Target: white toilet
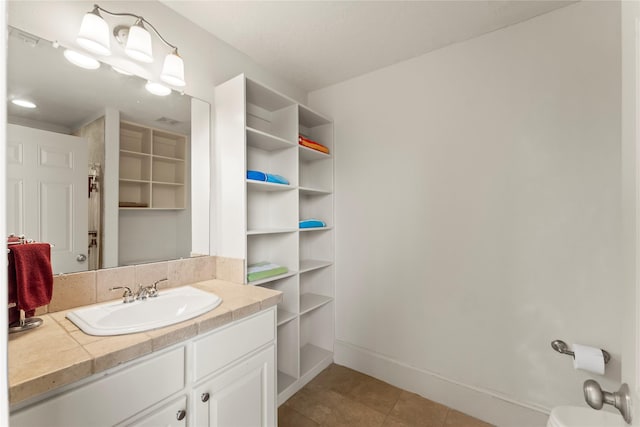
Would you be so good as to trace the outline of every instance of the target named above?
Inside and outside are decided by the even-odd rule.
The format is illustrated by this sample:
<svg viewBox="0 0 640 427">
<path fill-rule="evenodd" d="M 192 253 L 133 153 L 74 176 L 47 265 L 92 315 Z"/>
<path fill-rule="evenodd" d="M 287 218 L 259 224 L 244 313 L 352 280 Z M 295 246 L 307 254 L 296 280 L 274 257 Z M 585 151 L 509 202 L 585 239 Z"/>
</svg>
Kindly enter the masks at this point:
<svg viewBox="0 0 640 427">
<path fill-rule="evenodd" d="M 547 423 L 547 427 L 624 427 L 628 426 L 621 415 L 618 413 L 607 412 L 602 410 L 595 410 L 588 407 L 566 406 L 560 406 L 552 409 L 550 416 Z"/>
</svg>

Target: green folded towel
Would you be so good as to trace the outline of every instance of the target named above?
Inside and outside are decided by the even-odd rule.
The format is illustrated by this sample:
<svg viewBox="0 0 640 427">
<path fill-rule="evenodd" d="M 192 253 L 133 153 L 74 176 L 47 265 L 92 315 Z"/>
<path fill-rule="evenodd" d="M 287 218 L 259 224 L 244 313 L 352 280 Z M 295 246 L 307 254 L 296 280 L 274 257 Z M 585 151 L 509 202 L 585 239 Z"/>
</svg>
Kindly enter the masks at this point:
<svg viewBox="0 0 640 427">
<path fill-rule="evenodd" d="M 248 282 L 256 281 L 259 280 L 287 273 L 289 268 L 272 263 L 264 261 L 254 264 L 248 266 L 248 271 L 247 278 Z"/>
</svg>

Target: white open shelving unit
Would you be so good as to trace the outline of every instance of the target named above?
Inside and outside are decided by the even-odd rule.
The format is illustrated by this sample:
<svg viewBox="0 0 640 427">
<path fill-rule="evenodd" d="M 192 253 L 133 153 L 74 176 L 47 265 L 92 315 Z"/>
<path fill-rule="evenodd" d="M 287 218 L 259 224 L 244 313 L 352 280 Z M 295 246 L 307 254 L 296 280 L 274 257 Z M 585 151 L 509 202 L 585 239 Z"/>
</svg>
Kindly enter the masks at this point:
<svg viewBox="0 0 640 427">
<path fill-rule="evenodd" d="M 186 209 L 186 174 L 187 136 L 124 121 L 120 121 L 120 148 L 119 155 L 120 159 L 119 200 L 120 209 Z"/>
<path fill-rule="evenodd" d="M 218 200 L 221 210 L 218 223 L 219 255 L 245 259 L 245 282 L 247 265 L 262 261 L 273 262 L 288 268 L 288 273 L 250 283 L 283 292 L 283 299 L 278 308 L 278 399 L 280 405 L 333 361 L 334 329 L 334 219 L 333 124 L 330 119 L 259 83 L 240 75 L 216 87 L 216 137 Z M 246 179 L 246 170 L 256 170 L 283 176 L 289 181 L 289 185 L 258 182 Z M 329 148 L 330 155 L 304 147 L 298 144 L 299 133 Z M 299 219 L 321 219 L 328 227 L 299 230 Z"/>
</svg>

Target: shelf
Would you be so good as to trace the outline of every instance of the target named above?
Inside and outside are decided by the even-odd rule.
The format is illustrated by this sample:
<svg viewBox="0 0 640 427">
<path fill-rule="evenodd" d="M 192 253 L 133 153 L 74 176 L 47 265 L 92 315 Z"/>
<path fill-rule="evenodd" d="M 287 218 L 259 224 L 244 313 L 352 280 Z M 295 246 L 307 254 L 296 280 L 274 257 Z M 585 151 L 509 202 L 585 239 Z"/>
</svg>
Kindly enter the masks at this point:
<svg viewBox="0 0 640 427">
<path fill-rule="evenodd" d="M 147 153 L 140 152 L 121 149 L 120 152 L 121 155 L 129 156 L 134 157 L 147 158 L 151 157 L 151 154 Z"/>
<path fill-rule="evenodd" d="M 331 124 L 331 120 L 325 117 L 320 114 L 310 110 L 310 109 L 302 105 L 299 105 L 299 119 L 300 125 L 308 128 L 312 128 L 318 126 Z"/>
<path fill-rule="evenodd" d="M 317 196 L 328 195 L 332 194 L 332 190 L 326 190 L 307 187 L 299 187 L 299 191 L 301 195 L 310 196 Z"/>
<path fill-rule="evenodd" d="M 278 308 L 277 311 L 277 325 L 280 326 L 294 319 L 298 316 L 295 314 L 282 309 Z"/>
<path fill-rule="evenodd" d="M 185 209 L 187 191 L 186 187 L 188 166 L 186 161 L 187 153 L 187 137 L 185 136 L 129 122 L 120 121 L 119 179 L 119 203 L 124 205 L 119 209 L 128 210 L 172 210 Z M 132 203 L 136 203 L 142 206 L 126 206 Z"/>
<path fill-rule="evenodd" d="M 159 207 L 119 207 L 119 210 L 138 211 L 144 212 L 153 211 L 171 211 L 184 210 L 184 208 L 182 207 L 169 207 L 165 208 Z"/>
<path fill-rule="evenodd" d="M 155 181 L 151 181 L 151 182 L 153 185 L 166 186 L 172 187 L 179 186 L 183 186 L 186 184 L 182 183 L 169 182 Z"/>
<path fill-rule="evenodd" d="M 266 182 L 247 179 L 246 181 L 248 189 L 256 191 L 268 192 L 287 191 L 296 189 L 296 187 L 289 185 Z"/>
<path fill-rule="evenodd" d="M 133 179 L 121 178 L 118 180 L 122 183 L 137 183 L 148 184 L 152 181 L 147 180 Z"/>
<path fill-rule="evenodd" d="M 297 144 L 280 137 L 250 127 L 246 127 L 247 137 L 247 145 L 256 148 L 267 151 L 275 151 L 293 147 Z"/>
<path fill-rule="evenodd" d="M 321 348 L 316 346 L 312 344 L 307 344 L 301 348 L 300 353 L 300 370 L 301 376 L 303 376 L 317 366 L 327 362 L 327 359 L 332 359 L 332 352 Z"/>
<path fill-rule="evenodd" d="M 282 372 L 278 369 L 277 376 L 277 384 L 278 382 L 277 390 L 278 388 L 278 393 L 282 393 L 285 390 L 290 386 L 296 382 L 295 378 Z"/>
<path fill-rule="evenodd" d="M 296 228 L 283 228 L 281 229 L 269 229 L 249 230 L 247 231 L 247 235 L 257 235 L 278 234 L 289 233 L 294 232 L 299 230 Z"/>
<path fill-rule="evenodd" d="M 246 99 L 247 103 L 254 104 L 268 111 L 276 111 L 291 106 L 296 105 L 296 102 L 285 96 L 253 80 L 246 78 L 245 86 L 246 92 Z"/>
<path fill-rule="evenodd" d="M 328 261 L 308 259 L 300 260 L 300 264 L 299 273 L 302 274 L 311 271 L 327 267 L 333 264 L 332 262 Z"/>
<path fill-rule="evenodd" d="M 215 111 L 219 122 L 227 124 L 216 128 L 217 153 L 224 160 L 220 168 L 220 223 L 225 224 L 225 235 L 217 247 L 220 256 L 244 258 L 246 264 L 265 261 L 299 270 L 247 283 L 284 292 L 278 305 L 277 326 L 277 359 L 279 404 L 289 398 L 333 361 L 335 273 L 334 258 L 335 223 L 334 204 L 334 124 L 331 120 L 292 99 L 246 77 L 240 75 L 216 87 Z M 281 175 L 289 181 L 288 185 L 246 179 L 248 169 Z M 299 134 L 328 147 L 329 154 L 298 145 Z M 299 220 L 317 218 L 330 226 L 300 229 Z"/>
<path fill-rule="evenodd" d="M 300 314 L 302 315 L 320 307 L 332 301 L 333 298 L 322 295 L 308 293 L 300 295 Z"/>
<path fill-rule="evenodd" d="M 301 160 L 306 161 L 313 161 L 329 159 L 331 158 L 331 154 L 327 154 L 304 146 L 299 146 L 299 152 Z"/>
<path fill-rule="evenodd" d="M 255 286 L 259 285 L 263 285 L 272 282 L 293 276 L 298 275 L 297 271 L 290 271 L 288 272 L 280 275 L 274 276 L 259 280 L 255 281 L 247 282 L 247 285 Z"/>
<path fill-rule="evenodd" d="M 327 227 L 320 227 L 304 228 L 300 228 L 299 231 L 304 232 L 323 231 L 327 231 L 332 229 L 334 227 L 330 226 L 325 226 Z"/>
<path fill-rule="evenodd" d="M 185 159 L 180 158 L 163 156 L 157 155 L 152 155 L 153 159 L 156 160 L 160 160 L 168 162 L 183 163 L 185 162 Z"/>
</svg>

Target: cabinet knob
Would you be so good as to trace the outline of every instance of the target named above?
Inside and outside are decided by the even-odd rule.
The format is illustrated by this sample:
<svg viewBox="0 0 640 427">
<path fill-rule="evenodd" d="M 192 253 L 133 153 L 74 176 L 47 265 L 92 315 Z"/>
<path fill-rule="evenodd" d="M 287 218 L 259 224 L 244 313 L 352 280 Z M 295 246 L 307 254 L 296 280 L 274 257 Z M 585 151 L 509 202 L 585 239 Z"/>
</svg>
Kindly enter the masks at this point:
<svg viewBox="0 0 640 427">
<path fill-rule="evenodd" d="M 176 416 L 178 421 L 182 421 L 186 416 L 186 410 L 183 409 L 178 411 Z"/>
<path fill-rule="evenodd" d="M 207 402 L 209 400 L 210 396 L 208 392 L 206 392 L 202 394 L 201 397 L 202 402 Z"/>
</svg>

